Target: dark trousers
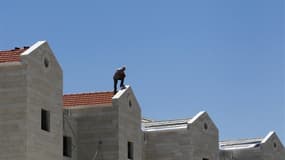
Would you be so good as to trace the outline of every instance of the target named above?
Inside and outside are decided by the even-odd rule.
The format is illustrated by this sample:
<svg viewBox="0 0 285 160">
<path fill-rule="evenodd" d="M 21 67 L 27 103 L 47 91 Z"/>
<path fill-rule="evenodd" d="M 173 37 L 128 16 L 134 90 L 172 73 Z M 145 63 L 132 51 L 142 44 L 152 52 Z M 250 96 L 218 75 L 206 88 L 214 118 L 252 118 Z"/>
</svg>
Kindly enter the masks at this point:
<svg viewBox="0 0 285 160">
<path fill-rule="evenodd" d="M 123 88 L 124 86 L 124 78 L 122 79 L 115 79 L 114 77 L 113 81 L 114 79 L 114 94 L 118 93 L 117 92 L 117 86 L 118 80 L 122 81 L 120 83 L 120 87 Z"/>
</svg>

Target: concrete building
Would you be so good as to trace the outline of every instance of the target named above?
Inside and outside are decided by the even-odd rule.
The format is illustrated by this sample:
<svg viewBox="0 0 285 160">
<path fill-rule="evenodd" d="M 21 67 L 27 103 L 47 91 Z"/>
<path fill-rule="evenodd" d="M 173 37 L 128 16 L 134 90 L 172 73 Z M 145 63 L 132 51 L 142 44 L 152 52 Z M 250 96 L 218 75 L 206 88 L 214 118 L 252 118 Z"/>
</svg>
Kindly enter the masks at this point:
<svg viewBox="0 0 285 160">
<path fill-rule="evenodd" d="M 262 160 L 284 160 L 285 158 L 285 152 L 284 147 L 275 132 L 270 132 L 266 137 L 262 138 L 243 139 L 237 140 L 233 140 L 221 141 L 220 144 L 220 160 L 251 160 L 255 159 Z"/>
<path fill-rule="evenodd" d="M 129 159 L 142 160 L 143 148 L 142 140 L 143 134 L 141 130 L 141 113 L 139 105 L 131 88 L 127 86 L 127 89 L 123 91 L 119 91 L 114 97 L 112 92 L 105 92 L 64 95 L 64 116 L 66 120 L 65 123 L 70 123 L 64 126 L 64 135 L 72 138 L 74 148 L 74 152 L 70 153 L 69 159 L 82 159 L 91 160 L 97 158 L 97 159 L 112 160 L 124 160 Z"/>
<path fill-rule="evenodd" d="M 218 130 L 214 123 L 211 119 L 206 112 L 199 112 L 194 118 L 188 119 L 184 119 L 164 121 L 153 121 L 143 122 L 144 142 L 144 147 L 145 159 L 150 160 L 163 160 L 167 159 L 176 160 L 195 159 L 204 160 L 217 160 L 219 151 L 218 144 Z"/>
<path fill-rule="evenodd" d="M 21 49 L 17 48 L 13 50 L 0 52 L 0 136 L 0 159 L 3 160 L 58 160 L 62 159 L 62 101 L 62 71 L 57 61 L 47 43 L 42 41 L 35 43 L 31 48 L 26 47 Z"/>
<path fill-rule="evenodd" d="M 203 111 L 191 118 L 173 120 L 155 121 L 142 118 L 140 106 L 131 87 L 121 90 L 115 95 L 111 92 L 80 93 L 63 95 L 62 90 L 62 70 L 47 42 L 41 40 L 30 47 L 18 48 L 7 51 L 0 51 L 0 160 L 108 160 L 233 160 L 285 160 L 285 154 L 284 147 L 275 133 L 271 132 L 264 138 L 224 141 L 219 142 L 219 131 L 215 124 L 207 113 Z"/>
</svg>

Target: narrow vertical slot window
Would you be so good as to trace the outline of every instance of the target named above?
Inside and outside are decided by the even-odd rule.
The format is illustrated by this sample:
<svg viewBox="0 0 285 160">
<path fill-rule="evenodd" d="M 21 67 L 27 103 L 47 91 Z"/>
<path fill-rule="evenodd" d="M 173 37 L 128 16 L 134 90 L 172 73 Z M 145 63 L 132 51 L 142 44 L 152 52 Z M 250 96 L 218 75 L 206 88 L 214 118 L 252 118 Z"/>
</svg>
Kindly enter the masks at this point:
<svg viewBox="0 0 285 160">
<path fill-rule="evenodd" d="M 50 131 L 50 112 L 46 110 L 42 109 L 41 112 L 41 129 L 48 132 Z"/>
<path fill-rule="evenodd" d="M 134 149 L 133 142 L 128 142 L 128 158 L 129 160 L 133 160 L 134 156 Z"/>
<path fill-rule="evenodd" d="M 63 139 L 63 156 L 68 157 L 72 157 L 72 138 L 67 136 L 64 136 Z"/>
</svg>

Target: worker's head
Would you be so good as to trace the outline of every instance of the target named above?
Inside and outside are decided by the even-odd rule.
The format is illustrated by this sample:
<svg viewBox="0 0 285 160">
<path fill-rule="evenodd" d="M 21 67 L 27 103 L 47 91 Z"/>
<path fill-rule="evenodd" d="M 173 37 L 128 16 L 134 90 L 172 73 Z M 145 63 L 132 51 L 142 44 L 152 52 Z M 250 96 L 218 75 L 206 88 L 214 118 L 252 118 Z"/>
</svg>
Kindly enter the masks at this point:
<svg viewBox="0 0 285 160">
<path fill-rule="evenodd" d="M 126 70 L 126 66 L 124 64 L 122 67 L 123 72 L 124 71 Z"/>
</svg>

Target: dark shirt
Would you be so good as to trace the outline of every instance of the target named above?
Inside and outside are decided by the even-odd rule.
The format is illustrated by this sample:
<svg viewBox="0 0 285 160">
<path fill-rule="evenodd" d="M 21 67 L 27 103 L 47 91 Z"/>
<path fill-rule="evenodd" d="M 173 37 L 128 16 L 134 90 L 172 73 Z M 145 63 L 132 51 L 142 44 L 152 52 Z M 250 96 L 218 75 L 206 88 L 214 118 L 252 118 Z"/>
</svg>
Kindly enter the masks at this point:
<svg viewBox="0 0 285 160">
<path fill-rule="evenodd" d="M 118 68 L 120 69 L 117 69 L 113 77 L 113 78 L 117 80 L 121 80 L 125 78 L 126 76 L 123 68 Z"/>
</svg>

